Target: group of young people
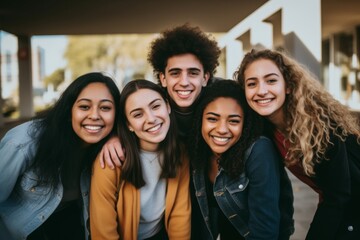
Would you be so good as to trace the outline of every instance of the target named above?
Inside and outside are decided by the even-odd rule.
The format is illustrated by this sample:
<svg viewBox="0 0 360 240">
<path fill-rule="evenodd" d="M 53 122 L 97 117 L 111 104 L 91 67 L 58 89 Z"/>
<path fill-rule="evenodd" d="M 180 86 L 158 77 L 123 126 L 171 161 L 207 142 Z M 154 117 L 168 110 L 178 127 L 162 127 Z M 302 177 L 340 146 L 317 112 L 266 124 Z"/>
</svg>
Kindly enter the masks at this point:
<svg viewBox="0 0 360 240">
<path fill-rule="evenodd" d="M 281 52 L 270 50 L 253 50 L 245 55 L 232 80 L 214 77 L 220 52 L 215 40 L 198 28 L 186 24 L 165 31 L 151 43 L 148 59 L 159 81 L 158 85 L 148 80 L 135 80 L 128 83 L 121 92 L 110 78 L 101 73 L 90 73 L 77 78 L 65 91 L 52 108 L 35 119 L 10 130 L 0 142 L 0 238 L 8 239 L 218 239 L 289 239 L 294 230 L 292 188 L 285 167 L 319 194 L 319 203 L 306 239 L 360 239 L 360 129 L 358 119 L 345 107 L 331 97 L 305 67 Z"/>
</svg>

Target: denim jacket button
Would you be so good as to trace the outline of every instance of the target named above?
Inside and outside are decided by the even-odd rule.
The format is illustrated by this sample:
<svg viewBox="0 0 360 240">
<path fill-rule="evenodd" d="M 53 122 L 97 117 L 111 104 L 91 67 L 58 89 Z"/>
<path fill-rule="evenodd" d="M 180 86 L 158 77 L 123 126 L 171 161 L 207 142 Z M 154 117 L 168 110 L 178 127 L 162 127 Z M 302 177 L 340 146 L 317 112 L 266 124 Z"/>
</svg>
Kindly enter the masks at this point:
<svg viewBox="0 0 360 240">
<path fill-rule="evenodd" d="M 351 226 L 348 226 L 347 230 L 348 228 L 348 231 L 352 232 L 353 230 L 353 226 L 349 225 Z"/>
<path fill-rule="evenodd" d="M 34 187 L 30 189 L 31 192 L 35 192 L 35 188 Z"/>
<path fill-rule="evenodd" d="M 239 189 L 243 189 L 244 188 L 243 184 L 240 184 L 239 187 Z"/>
</svg>

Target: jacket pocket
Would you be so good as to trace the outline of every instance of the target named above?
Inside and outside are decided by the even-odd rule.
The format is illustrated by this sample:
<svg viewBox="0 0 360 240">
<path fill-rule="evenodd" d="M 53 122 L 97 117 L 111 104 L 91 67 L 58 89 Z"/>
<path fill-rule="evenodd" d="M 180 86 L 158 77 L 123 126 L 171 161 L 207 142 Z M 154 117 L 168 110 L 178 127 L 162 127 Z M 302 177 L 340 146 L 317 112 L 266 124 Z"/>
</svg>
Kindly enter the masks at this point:
<svg viewBox="0 0 360 240">
<path fill-rule="evenodd" d="M 23 174 L 20 181 L 20 185 L 19 194 L 26 199 L 30 199 L 35 200 L 41 198 L 45 195 L 49 193 L 51 188 L 48 186 L 44 184 L 40 185 L 40 181 L 38 176 L 32 171 L 28 171 Z"/>
<path fill-rule="evenodd" d="M 231 181 L 227 183 L 225 187 L 231 197 L 234 201 L 240 208 L 241 209 L 247 209 L 247 200 L 249 180 L 245 175 L 241 175 L 240 177 Z"/>
</svg>

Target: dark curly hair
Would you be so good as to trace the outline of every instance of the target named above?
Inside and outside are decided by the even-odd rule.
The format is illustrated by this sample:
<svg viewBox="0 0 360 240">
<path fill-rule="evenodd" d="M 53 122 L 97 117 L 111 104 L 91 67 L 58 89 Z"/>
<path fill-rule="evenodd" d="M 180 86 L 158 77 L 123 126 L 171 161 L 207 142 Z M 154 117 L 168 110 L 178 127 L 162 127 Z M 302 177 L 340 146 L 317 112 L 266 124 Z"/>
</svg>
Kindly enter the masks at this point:
<svg viewBox="0 0 360 240">
<path fill-rule="evenodd" d="M 232 179 L 244 171 L 245 161 L 244 156 L 245 152 L 249 147 L 262 133 L 263 125 L 261 117 L 250 108 L 245 97 L 244 92 L 239 84 L 232 80 L 219 80 L 206 88 L 202 99 L 198 106 L 194 120 L 189 145 L 189 150 L 191 162 L 194 169 L 205 169 L 209 164 L 208 162 L 213 152 L 203 139 L 201 132 L 203 113 L 207 105 L 220 97 L 231 98 L 235 100 L 242 107 L 244 114 L 244 122 L 242 134 L 238 142 L 235 143 L 231 148 L 221 155 L 221 159 L 219 160 L 219 164 Z"/>
<path fill-rule="evenodd" d="M 156 39 L 151 44 L 147 59 L 154 69 L 154 73 L 159 80 L 159 73 L 164 73 L 167 64 L 167 60 L 171 57 L 177 55 L 189 53 L 194 54 L 202 64 L 205 72 L 210 74 L 211 79 L 216 72 L 216 68 L 219 64 L 218 59 L 221 51 L 217 44 L 216 40 L 202 31 L 199 27 L 191 27 L 188 23 L 171 29 L 166 30 Z"/>
</svg>

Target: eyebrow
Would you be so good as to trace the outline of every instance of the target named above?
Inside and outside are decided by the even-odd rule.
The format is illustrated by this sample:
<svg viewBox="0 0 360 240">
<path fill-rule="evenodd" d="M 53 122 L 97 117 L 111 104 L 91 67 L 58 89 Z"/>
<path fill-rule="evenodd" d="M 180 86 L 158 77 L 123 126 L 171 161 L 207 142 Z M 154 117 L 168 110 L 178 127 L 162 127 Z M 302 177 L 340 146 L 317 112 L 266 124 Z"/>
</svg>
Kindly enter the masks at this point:
<svg viewBox="0 0 360 240">
<path fill-rule="evenodd" d="M 86 98 L 82 98 L 80 99 L 79 99 L 75 102 L 77 103 L 81 101 L 93 102 L 91 101 L 93 100 Z M 114 104 L 112 100 L 108 99 L 101 99 L 100 102 L 109 102 L 113 104 Z"/>
<path fill-rule="evenodd" d="M 204 114 L 207 115 L 213 115 L 219 117 L 220 117 L 220 114 L 212 112 L 208 112 Z M 242 118 L 242 116 L 237 114 L 232 114 L 227 117 L 234 118 L 232 117 Z"/>
<path fill-rule="evenodd" d="M 161 98 L 157 98 L 155 99 L 148 104 L 148 106 L 152 105 L 153 103 L 157 101 L 161 101 Z M 140 109 L 142 108 L 137 108 L 132 110 L 128 113 L 130 114 L 136 111 L 142 110 Z"/>
<path fill-rule="evenodd" d="M 193 67 L 194 68 L 188 68 L 185 70 L 192 71 L 199 71 L 200 73 L 201 69 Z M 180 68 L 172 68 L 167 71 L 169 72 L 178 71 L 182 71 L 182 69 Z"/>
<path fill-rule="evenodd" d="M 267 74 L 263 77 L 266 78 L 274 75 L 275 76 L 279 77 L 280 76 L 276 73 L 271 73 Z M 258 78 L 254 77 L 249 77 L 251 78 L 247 78 L 246 81 L 249 80 L 255 80 Z"/>
</svg>

